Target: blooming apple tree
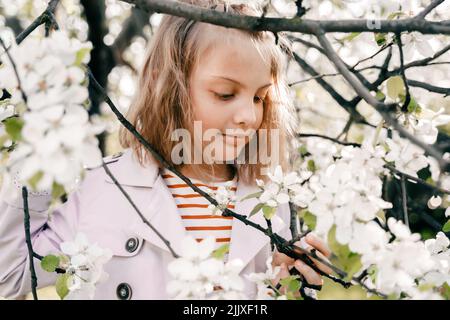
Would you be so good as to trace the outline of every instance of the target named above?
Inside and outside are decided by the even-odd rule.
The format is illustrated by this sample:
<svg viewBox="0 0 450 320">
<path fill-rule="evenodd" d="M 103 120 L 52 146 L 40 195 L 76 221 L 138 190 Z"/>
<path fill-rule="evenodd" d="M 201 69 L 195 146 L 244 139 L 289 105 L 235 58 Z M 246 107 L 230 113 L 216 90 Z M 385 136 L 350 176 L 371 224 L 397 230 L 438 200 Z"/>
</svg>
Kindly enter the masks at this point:
<svg viewBox="0 0 450 320">
<path fill-rule="evenodd" d="M 382 298 L 439 299 L 450 297 L 450 208 L 450 144 L 446 129 L 449 123 L 449 51 L 448 39 L 450 27 L 447 23 L 450 1 L 438 0 L 366 1 L 344 0 L 296 1 L 284 0 L 258 1 L 264 9 L 262 17 L 242 17 L 239 28 L 265 30 L 288 37 L 292 42 L 287 78 L 298 113 L 299 129 L 293 142 L 292 169 L 285 173 L 279 165 L 269 172 L 267 181 L 255 180 L 260 191 L 237 200 L 257 199 L 258 203 L 250 213 L 236 213 L 227 208 L 228 202 L 236 200 L 226 186 L 210 194 L 204 192 L 164 160 L 125 118 L 106 94 L 105 79 L 96 81 L 95 63 L 88 66 L 93 45 L 79 33 L 59 30 L 55 12 L 60 0 L 51 0 L 43 13 L 14 39 L 6 26 L 1 28 L 0 88 L 4 91 L 0 101 L 0 154 L 4 181 L 14 180 L 21 185 L 25 204 L 28 192 L 51 192 L 54 206 L 68 193 L 75 189 L 87 166 L 103 166 L 122 193 L 126 194 L 102 161 L 98 136 L 106 130 L 113 131 L 119 123 L 132 132 L 153 155 L 209 201 L 218 215 L 231 216 L 266 234 L 278 251 L 314 267 L 313 258 L 332 268 L 334 274 L 322 274 L 345 287 L 357 285 Z M 175 258 L 169 266 L 171 280 L 166 290 L 176 299 L 245 299 L 243 280 L 238 273 L 241 260 L 226 261 L 227 246 L 214 251 L 214 239 L 208 238 L 199 243 L 189 238 L 184 241 L 182 252 L 175 253 L 163 236 L 146 221 L 168 246 Z M 101 268 L 112 257 L 109 249 L 90 244 L 82 233 L 72 241 L 61 243 L 60 252 L 42 257 L 33 251 L 28 227 L 29 213 L 24 209 L 29 255 L 39 257 L 43 270 L 59 273 L 55 288 L 62 299 L 93 298 L 96 284 L 108 278 Z M 266 272 L 247 275 L 247 279 L 256 283 L 258 299 L 306 299 L 305 289 L 316 289 L 295 272 L 275 283 L 280 267 L 273 265 L 269 256 Z M 231 16 L 201 7 L 193 9 L 181 3 L 176 14 L 184 17 L 232 27 L 237 23 Z M 125 10 L 116 3 L 136 4 L 141 10 L 132 8 L 132 19 L 140 12 L 175 12 L 162 0 L 132 1 L 108 1 L 109 15 Z M 281 204 L 291 208 L 290 239 L 284 239 L 271 231 L 271 221 Z M 329 261 L 307 246 L 297 244 L 311 231 L 326 241 L 334 254 Z M 90 107 L 98 108 L 101 97 L 118 120 L 108 124 L 88 112 Z M 111 47 L 121 52 L 112 56 L 132 70 L 136 67 L 125 62 L 121 39 Z M 262 214 L 268 223 L 266 228 L 247 219 L 254 214 Z M 104 34 L 104 41 L 108 43 L 121 37 L 116 28 L 113 34 Z M 41 24 L 45 25 L 45 36 L 29 35 Z M 425 233 L 418 226 L 419 218 L 433 228 Z M 36 278 L 34 273 L 32 288 L 36 299 Z M 129 101 L 117 97 L 122 105 Z M 232 5 L 242 1 L 227 1 Z"/>
</svg>

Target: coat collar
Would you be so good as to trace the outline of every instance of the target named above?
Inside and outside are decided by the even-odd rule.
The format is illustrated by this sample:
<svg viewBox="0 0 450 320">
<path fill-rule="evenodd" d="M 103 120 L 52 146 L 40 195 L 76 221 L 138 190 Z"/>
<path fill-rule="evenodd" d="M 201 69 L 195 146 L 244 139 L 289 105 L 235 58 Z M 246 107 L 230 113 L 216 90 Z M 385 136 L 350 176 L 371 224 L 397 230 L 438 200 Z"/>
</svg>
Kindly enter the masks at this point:
<svg viewBox="0 0 450 320">
<path fill-rule="evenodd" d="M 128 148 L 117 154 L 105 158 L 104 162 L 108 164 L 117 162 L 117 165 L 113 165 L 109 166 L 112 173 L 119 183 L 124 186 L 141 187 L 145 187 L 152 188 L 159 173 L 159 168 L 154 158 L 150 157 L 150 164 L 145 165 L 141 165 L 132 150 Z M 105 181 L 109 183 L 114 184 L 114 183 L 107 174 L 105 177 Z"/>
<path fill-rule="evenodd" d="M 187 234 L 178 211 L 175 201 L 162 176 L 159 168 L 154 160 L 146 167 L 140 165 L 130 149 L 126 149 L 120 157 L 116 165 L 110 166 L 111 171 L 122 186 L 148 188 L 148 197 L 140 197 L 147 202 L 137 204 L 144 216 L 163 237 L 168 240 L 175 252 L 180 253 L 183 239 Z M 242 270 L 270 240 L 266 235 L 234 218 L 232 222 L 231 240 L 229 256 L 229 260 L 238 259 L 243 260 Z M 132 232 L 169 253 L 167 247 L 154 231 L 140 220 L 133 220 L 137 222 L 130 226 Z M 241 202 L 237 201 L 234 212 L 247 216 L 258 202 L 255 197 Z M 249 194 L 259 191 L 257 186 L 244 183 L 242 179 L 238 179 L 236 195 L 238 200 Z M 273 232 L 279 232 L 286 225 L 279 215 L 275 215 L 272 219 L 272 226 Z M 266 222 L 261 212 L 248 219 L 266 228 Z M 113 183 L 107 175 L 106 182 Z"/>
</svg>

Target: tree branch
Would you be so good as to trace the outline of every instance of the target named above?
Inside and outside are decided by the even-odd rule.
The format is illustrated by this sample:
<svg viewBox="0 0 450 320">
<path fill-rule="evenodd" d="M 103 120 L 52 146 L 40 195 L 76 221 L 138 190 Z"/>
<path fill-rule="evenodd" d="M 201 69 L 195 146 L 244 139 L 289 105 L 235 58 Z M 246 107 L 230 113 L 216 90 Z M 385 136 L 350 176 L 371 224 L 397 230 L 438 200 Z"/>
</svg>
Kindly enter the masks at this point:
<svg viewBox="0 0 450 320">
<path fill-rule="evenodd" d="M 426 15 L 430 13 L 432 10 L 446 0 L 433 0 L 431 4 L 426 7 L 423 11 L 416 15 L 415 19 L 424 19 Z"/>
<path fill-rule="evenodd" d="M 431 84 L 409 79 L 410 80 L 407 80 L 408 85 L 415 87 L 419 87 L 435 93 L 444 94 L 444 97 L 446 97 L 450 95 L 450 88 L 447 88 L 435 86 Z"/>
<path fill-rule="evenodd" d="M 324 139 L 329 140 L 342 145 L 347 146 L 361 147 L 361 144 L 349 142 L 341 141 L 335 138 L 330 137 L 325 135 L 308 133 L 298 133 L 297 132 L 296 137 L 300 138 L 311 137 L 318 137 Z"/>
<path fill-rule="evenodd" d="M 418 139 L 399 124 L 394 117 L 390 114 L 389 110 L 392 107 L 396 107 L 396 105 L 387 105 L 381 102 L 371 95 L 368 89 L 362 85 L 362 84 L 346 67 L 343 61 L 337 54 L 325 36 L 324 33 L 319 30 L 317 33 L 317 37 L 329 59 L 334 64 L 336 68 L 352 86 L 358 95 L 362 97 L 365 101 L 377 110 L 386 122 L 389 125 L 399 132 L 402 137 L 406 138 L 424 150 L 429 155 L 436 159 L 438 162 L 439 166 L 443 172 L 447 172 L 450 167 L 450 163 L 443 159 L 443 155 L 440 151 Z"/>
<path fill-rule="evenodd" d="M 403 216 L 403 220 L 406 225 L 409 228 L 408 208 L 407 205 L 407 195 L 405 181 L 405 177 L 406 176 L 402 175 L 401 180 L 401 184 L 402 202 Z"/>
<path fill-rule="evenodd" d="M 294 52 L 293 55 L 295 60 L 300 66 L 304 70 L 311 75 L 315 77 L 315 81 L 329 94 L 330 94 L 332 98 L 350 114 L 354 117 L 355 121 L 362 123 L 366 123 L 366 121 L 362 115 L 356 110 L 356 105 L 347 100 L 340 95 L 328 82 L 321 78 L 316 76 L 320 74 L 302 58 Z"/>
<path fill-rule="evenodd" d="M 398 45 L 400 60 L 400 72 L 404 83 L 406 94 L 404 103 L 401 109 L 404 112 L 406 112 L 411 99 L 410 94 L 410 92 L 405 72 L 404 63 L 403 47 L 400 33 L 396 33 L 397 45 Z"/>
<path fill-rule="evenodd" d="M 391 165 L 385 163 L 384 167 L 396 174 L 403 176 L 407 179 L 415 182 L 424 186 L 428 188 L 444 194 L 450 194 L 450 190 L 444 189 L 438 186 L 433 185 L 419 178 L 412 176 L 397 169 Z M 297 137 L 301 138 L 312 137 L 318 137 L 324 139 L 329 140 L 334 142 L 345 146 L 350 145 L 356 147 L 361 147 L 361 144 L 341 141 L 335 138 L 324 135 L 316 134 L 303 134 L 297 133 Z"/>
<path fill-rule="evenodd" d="M 38 300 L 37 291 L 37 278 L 34 263 L 33 249 L 32 244 L 30 230 L 30 218 L 28 204 L 28 192 L 26 187 L 22 187 L 22 194 L 24 210 L 24 220 L 25 236 L 27 247 L 30 266 L 31 280 L 31 287 L 33 298 L 34 300 Z"/>
<path fill-rule="evenodd" d="M 120 0 L 134 5 L 148 12 L 158 12 L 223 26 L 255 31 L 267 30 L 276 33 L 282 31 L 287 31 L 298 32 L 306 34 L 316 34 L 319 29 L 325 33 L 340 32 L 374 32 L 373 20 L 358 19 L 350 20 L 314 20 L 295 17 L 290 19 L 282 18 L 276 18 L 258 17 L 224 13 L 213 10 L 206 9 L 193 5 L 178 2 L 162 0 Z M 379 26 L 375 31 L 384 33 L 391 32 L 416 31 L 426 34 L 450 34 L 450 25 L 443 21 L 435 22 L 411 18 L 398 20 L 377 20 Z"/>
<path fill-rule="evenodd" d="M 56 28 L 57 28 L 57 24 L 54 18 L 54 14 L 57 7 L 60 1 L 61 0 L 50 0 L 50 1 L 45 11 L 37 18 L 22 32 L 16 37 L 16 43 L 19 44 L 30 34 L 38 27 L 42 24 L 51 25 L 52 25 Z"/>
</svg>

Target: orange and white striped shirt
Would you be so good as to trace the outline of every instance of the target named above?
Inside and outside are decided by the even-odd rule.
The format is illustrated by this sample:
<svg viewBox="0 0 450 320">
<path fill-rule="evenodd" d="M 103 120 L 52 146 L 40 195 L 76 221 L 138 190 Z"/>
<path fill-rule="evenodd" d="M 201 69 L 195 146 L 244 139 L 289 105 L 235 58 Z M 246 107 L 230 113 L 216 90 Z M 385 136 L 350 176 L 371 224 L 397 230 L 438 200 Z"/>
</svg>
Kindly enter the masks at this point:
<svg viewBox="0 0 450 320">
<path fill-rule="evenodd" d="M 209 209 L 210 202 L 196 192 L 177 176 L 164 167 L 162 171 L 162 176 L 173 196 L 177 205 L 178 211 L 181 216 L 183 224 L 188 234 L 199 241 L 208 236 L 213 236 L 216 240 L 216 249 L 225 244 L 229 244 L 231 240 L 232 221 L 233 217 L 224 217 L 219 214 L 213 215 L 212 209 Z M 224 186 L 227 182 L 217 182 L 206 184 L 199 180 L 190 178 L 194 185 L 209 193 L 217 190 L 218 186 Z M 237 187 L 237 174 L 232 181 L 231 192 L 235 194 Z M 233 210 L 236 207 L 233 201 L 228 204 L 228 208 Z"/>
</svg>

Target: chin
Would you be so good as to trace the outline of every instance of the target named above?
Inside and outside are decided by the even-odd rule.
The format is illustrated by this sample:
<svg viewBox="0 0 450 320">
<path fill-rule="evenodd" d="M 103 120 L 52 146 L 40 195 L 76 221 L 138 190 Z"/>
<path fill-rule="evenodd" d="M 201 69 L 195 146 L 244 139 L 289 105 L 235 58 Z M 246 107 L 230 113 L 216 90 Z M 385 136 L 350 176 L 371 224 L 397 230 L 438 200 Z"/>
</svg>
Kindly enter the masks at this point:
<svg viewBox="0 0 450 320">
<path fill-rule="evenodd" d="M 240 148 L 240 149 L 236 151 L 236 149 L 230 146 L 226 148 L 226 153 L 220 157 L 222 162 L 234 162 L 238 157 L 244 148 Z"/>
</svg>

